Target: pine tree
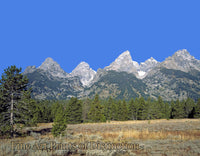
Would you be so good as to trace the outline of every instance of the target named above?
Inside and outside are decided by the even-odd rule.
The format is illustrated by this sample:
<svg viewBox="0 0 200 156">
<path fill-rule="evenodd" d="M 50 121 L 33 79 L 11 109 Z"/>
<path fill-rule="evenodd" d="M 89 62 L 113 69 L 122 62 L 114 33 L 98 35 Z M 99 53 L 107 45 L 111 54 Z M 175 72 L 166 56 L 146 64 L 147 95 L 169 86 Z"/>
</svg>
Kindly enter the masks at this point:
<svg viewBox="0 0 200 156">
<path fill-rule="evenodd" d="M 122 111 L 123 107 L 122 109 L 122 103 L 120 99 L 117 103 L 116 108 L 116 117 L 117 121 L 120 121 L 124 119 L 122 119 L 123 117 L 123 109 Z"/>
<path fill-rule="evenodd" d="M 129 101 L 128 108 L 128 115 L 130 120 L 137 120 L 137 112 L 136 103 L 135 103 L 133 98 Z"/>
<path fill-rule="evenodd" d="M 152 103 L 151 101 L 150 110 L 150 118 L 153 119 L 159 119 L 160 117 L 160 108 L 156 99 L 153 99 Z"/>
<path fill-rule="evenodd" d="M 66 109 L 66 115 L 67 123 L 72 124 L 81 123 L 82 121 L 82 105 L 81 101 L 76 98 L 72 97 L 70 100 L 68 105 Z"/>
<path fill-rule="evenodd" d="M 170 113 L 170 118 L 174 119 L 175 117 L 175 104 L 173 100 L 171 100 L 170 105 L 171 110 Z"/>
<path fill-rule="evenodd" d="M 173 102 L 171 106 L 172 107 L 171 114 L 172 118 L 181 119 L 179 118 L 184 118 L 184 111 L 183 106 L 179 100 L 177 98 L 175 105 Z"/>
<path fill-rule="evenodd" d="M 0 82 L 0 86 L 1 100 L 1 112 L 0 123 L 3 123 L 0 125 L 1 133 L 10 133 L 11 138 L 12 137 L 14 133 L 14 125 L 18 123 L 24 122 L 25 123 L 26 122 L 24 118 L 19 118 L 24 115 L 22 114 L 25 112 L 20 112 L 19 109 L 19 101 L 24 93 L 24 91 L 27 91 L 27 87 L 28 81 L 27 77 L 22 75 L 20 72 L 21 72 L 21 68 L 17 68 L 16 66 L 11 66 L 6 69 L 5 69 L 1 79 Z M 28 111 L 30 110 L 24 109 L 24 111 Z"/>
<path fill-rule="evenodd" d="M 138 120 L 139 110 L 139 99 L 137 98 L 136 97 L 134 101 L 135 105 L 135 119 Z"/>
<path fill-rule="evenodd" d="M 51 116 L 53 119 L 54 121 L 55 119 L 56 113 L 58 108 L 60 107 L 60 103 L 58 101 L 54 102 L 51 106 Z"/>
<path fill-rule="evenodd" d="M 56 137 L 64 132 L 66 128 L 67 127 L 65 118 L 64 109 L 62 105 L 61 104 L 57 110 L 55 117 L 54 124 L 53 123 L 52 133 L 54 137 Z"/>
<path fill-rule="evenodd" d="M 111 106 L 111 120 L 115 120 L 116 122 L 118 114 L 117 113 L 117 106 L 114 100 L 113 99 Z"/>
<path fill-rule="evenodd" d="M 200 118 L 200 98 L 199 98 L 195 107 L 194 108 L 194 118 Z"/>
<path fill-rule="evenodd" d="M 169 119 L 170 117 L 170 110 L 169 103 L 165 102 L 164 105 L 164 117 L 165 119 Z"/>
<path fill-rule="evenodd" d="M 157 100 L 157 103 L 159 111 L 158 110 L 157 118 L 161 119 L 159 118 L 165 118 L 165 105 L 161 97 L 159 96 Z"/>
<path fill-rule="evenodd" d="M 188 100 L 183 100 L 182 103 L 184 111 L 184 118 L 191 118 L 191 112 L 193 108 L 195 105 L 195 103 L 193 99 L 189 98 L 186 99 Z"/>
<path fill-rule="evenodd" d="M 111 110 L 113 100 L 110 96 L 109 98 L 105 105 L 104 106 L 104 114 L 107 120 L 111 120 L 112 118 L 112 108 Z"/>
<path fill-rule="evenodd" d="M 152 102 L 150 97 L 149 96 L 146 102 L 146 113 L 145 111 L 146 115 L 146 119 L 148 120 L 151 119 L 151 108 Z"/>
<path fill-rule="evenodd" d="M 25 124 L 23 125 L 30 126 L 35 126 L 38 122 L 38 120 L 35 120 L 36 108 L 36 102 L 35 100 L 31 98 L 31 90 L 27 90 L 29 91 L 23 91 L 22 97 L 21 98 L 18 102 L 18 109 L 17 107 L 18 112 L 16 113 L 15 117 L 17 117 L 18 123 Z"/>
<path fill-rule="evenodd" d="M 140 97 L 139 102 L 138 116 L 139 121 L 140 120 L 143 120 L 147 118 L 147 110 L 146 103 L 143 97 Z"/>
<path fill-rule="evenodd" d="M 123 99 L 122 105 L 122 109 L 121 120 L 124 121 L 128 120 L 128 111 L 125 99 Z"/>
<path fill-rule="evenodd" d="M 82 116 L 83 122 L 88 122 L 89 118 L 88 119 L 88 114 L 90 109 L 91 101 L 91 99 L 87 98 L 87 99 L 83 101 L 82 108 Z"/>
<path fill-rule="evenodd" d="M 98 94 L 96 94 L 94 99 L 92 103 L 91 104 L 90 110 L 88 114 L 88 116 L 91 122 L 105 122 L 106 120 L 106 119 L 103 113 L 103 108 L 101 104 L 100 103 Z"/>
</svg>

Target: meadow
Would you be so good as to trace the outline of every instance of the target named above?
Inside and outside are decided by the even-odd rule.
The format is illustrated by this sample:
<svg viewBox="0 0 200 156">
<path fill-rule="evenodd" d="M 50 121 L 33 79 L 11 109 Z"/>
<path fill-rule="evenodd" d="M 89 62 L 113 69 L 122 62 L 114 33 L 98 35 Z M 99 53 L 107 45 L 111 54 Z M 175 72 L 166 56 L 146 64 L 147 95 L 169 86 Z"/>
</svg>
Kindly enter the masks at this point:
<svg viewBox="0 0 200 156">
<path fill-rule="evenodd" d="M 40 123 L 35 127 L 23 128 L 24 136 L 16 137 L 12 139 L 0 139 L 0 156 L 17 155 L 23 156 L 34 155 L 49 155 L 53 156 L 60 155 L 85 155 L 89 156 L 104 155 L 131 155 L 129 156 L 138 155 L 166 156 L 177 155 L 186 156 L 193 155 L 191 156 L 200 155 L 200 119 L 172 119 L 168 120 L 164 119 L 158 119 L 158 120 L 124 121 L 112 121 L 104 123 L 95 123 L 73 124 L 68 124 L 66 129 L 63 134 L 55 138 L 50 132 L 52 127 L 53 123 Z M 120 145 L 124 148 L 105 148 L 107 149 L 96 148 L 85 149 L 78 145 L 85 143 L 94 144 L 100 143 Z M 127 144 L 139 145 L 134 149 L 126 149 Z M 74 144 L 73 148 L 60 147 L 67 144 Z"/>
</svg>

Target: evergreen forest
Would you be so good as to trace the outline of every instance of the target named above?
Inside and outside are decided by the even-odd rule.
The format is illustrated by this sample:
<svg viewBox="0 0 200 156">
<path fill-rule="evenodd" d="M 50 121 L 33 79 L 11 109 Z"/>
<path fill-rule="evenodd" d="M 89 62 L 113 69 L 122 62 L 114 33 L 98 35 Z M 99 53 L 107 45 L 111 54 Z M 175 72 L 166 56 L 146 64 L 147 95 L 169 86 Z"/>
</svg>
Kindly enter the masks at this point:
<svg viewBox="0 0 200 156">
<path fill-rule="evenodd" d="M 93 99 L 88 98 L 84 99 L 80 99 L 73 97 L 69 100 L 38 100 L 31 97 L 32 90 L 28 87 L 28 78 L 21 73 L 21 68 L 17 68 L 16 66 L 9 66 L 3 73 L 0 80 L 0 136 L 6 136 L 13 137 L 13 135 L 19 133 L 18 131 L 19 127 L 30 126 L 35 126 L 39 123 L 48 123 L 53 122 L 52 132 L 54 136 L 57 136 L 65 130 L 68 124 L 93 123 L 115 121 L 140 120 L 167 119 L 197 118 L 200 118 L 200 98 L 196 101 L 190 98 L 184 100 L 168 101 L 163 101 L 162 97 L 158 97 L 157 99 L 140 97 L 127 101 L 124 99 L 117 100 L 110 97 L 107 99 L 100 99 L 97 93 Z"/>
</svg>

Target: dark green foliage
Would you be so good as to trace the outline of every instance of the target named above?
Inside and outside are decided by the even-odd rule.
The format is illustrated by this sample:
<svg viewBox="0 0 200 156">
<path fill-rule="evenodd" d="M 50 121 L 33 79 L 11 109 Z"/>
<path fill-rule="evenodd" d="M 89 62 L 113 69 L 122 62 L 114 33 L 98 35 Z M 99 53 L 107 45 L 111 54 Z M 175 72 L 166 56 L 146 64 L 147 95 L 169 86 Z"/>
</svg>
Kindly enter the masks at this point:
<svg viewBox="0 0 200 156">
<path fill-rule="evenodd" d="M 164 105 L 164 114 L 163 118 L 168 119 L 170 118 L 170 108 L 169 103 L 165 102 Z"/>
<path fill-rule="evenodd" d="M 117 103 L 116 108 L 117 108 L 116 111 L 117 109 L 116 115 L 117 113 L 117 120 L 120 121 L 122 120 L 123 116 L 123 112 L 122 103 L 120 99 Z"/>
<path fill-rule="evenodd" d="M 178 100 L 176 100 L 175 104 L 173 101 L 171 104 L 171 118 L 176 119 L 184 118 L 184 108 L 182 103 Z"/>
<path fill-rule="evenodd" d="M 105 102 L 104 107 L 104 116 L 105 116 L 107 120 L 111 120 L 112 118 L 112 107 L 111 109 L 113 101 L 113 100 L 110 96 L 107 102 Z"/>
<path fill-rule="evenodd" d="M 52 132 L 54 136 L 61 135 L 66 128 L 66 123 L 75 124 L 85 122 L 104 122 L 108 120 L 124 121 L 129 120 L 142 120 L 159 119 L 163 118 L 166 119 L 173 118 L 171 119 L 182 118 L 200 118 L 200 98 L 196 103 L 191 97 L 181 101 L 177 100 L 170 103 L 163 101 L 161 97 L 154 99 L 149 98 L 145 101 L 145 96 L 141 97 L 142 93 L 134 92 L 133 88 L 146 87 L 134 78 L 134 76 L 123 72 L 119 73 L 112 71 L 111 70 L 107 76 L 103 77 L 105 82 L 112 82 L 117 86 L 125 89 L 116 97 L 118 98 L 123 97 L 123 101 L 114 99 L 110 97 L 106 100 L 100 100 L 98 94 L 92 99 L 79 100 L 73 97 L 69 100 L 60 101 L 56 100 L 47 100 L 37 101 L 31 98 L 31 90 L 27 90 L 28 79 L 20 73 L 21 69 L 16 68 L 16 66 L 11 66 L 6 69 L 2 76 L 0 83 L 0 135 L 6 135 L 8 134 L 12 136 L 15 131 L 14 127 L 19 125 L 30 126 L 34 126 L 38 123 L 50 122 L 54 122 Z M 45 76 L 41 74 L 42 80 L 41 85 L 47 85 L 53 88 L 60 85 L 60 83 L 54 86 L 55 82 L 52 86 L 50 81 L 45 83 Z M 196 79 L 192 77 L 195 73 L 185 76 L 183 72 L 179 72 L 176 76 L 180 78 L 185 77 L 196 81 Z M 174 71 L 168 70 L 163 70 L 163 73 L 168 74 L 174 74 Z M 179 84 L 176 90 L 178 92 L 184 87 Z M 125 80 L 133 84 L 126 86 Z M 131 95 L 136 99 L 131 98 L 128 102 L 124 99 L 130 99 Z M 119 80 L 115 79 L 119 78 Z"/>
<path fill-rule="evenodd" d="M 151 115 L 151 113 L 152 101 L 150 97 L 149 96 L 146 102 L 146 119 L 148 120 L 152 118 Z"/>
<path fill-rule="evenodd" d="M 88 114 L 89 112 L 92 101 L 91 99 L 87 98 L 87 99 L 82 101 L 82 116 L 83 122 L 89 122 Z"/>
<path fill-rule="evenodd" d="M 147 107 L 145 106 L 147 106 L 145 101 L 143 97 L 141 97 L 139 98 L 138 113 L 138 118 L 139 120 L 143 120 L 147 118 L 148 114 L 147 113 Z"/>
<path fill-rule="evenodd" d="M 151 117 L 149 118 L 154 119 L 160 119 L 160 109 L 157 101 L 154 99 L 151 104 L 150 110 L 151 114 L 150 112 L 151 116 L 150 114 Z"/>
<path fill-rule="evenodd" d="M 194 118 L 200 118 L 200 98 L 199 98 L 197 103 L 195 107 L 194 108 Z"/>
<path fill-rule="evenodd" d="M 157 100 L 158 110 L 159 108 L 158 117 L 159 118 L 165 118 L 166 114 L 165 115 L 166 109 L 165 104 L 160 96 L 159 96 Z"/>
<path fill-rule="evenodd" d="M 117 108 L 118 110 L 116 102 L 113 100 L 112 99 L 111 108 L 111 112 L 110 110 L 111 116 L 110 114 L 111 120 L 117 120 L 118 119 Z"/>
<path fill-rule="evenodd" d="M 55 119 L 56 113 L 61 104 L 57 101 L 55 102 L 51 105 L 51 116 L 54 121 Z"/>
<path fill-rule="evenodd" d="M 23 116 L 28 115 L 29 115 L 28 111 L 30 111 L 28 103 L 25 104 L 27 105 L 21 105 L 22 101 L 20 102 L 22 99 L 25 103 L 26 99 L 24 98 L 30 98 L 25 95 L 27 91 L 27 87 L 28 81 L 27 77 L 22 75 L 21 72 L 21 68 L 17 68 L 16 66 L 11 66 L 6 69 L 5 69 L 1 79 L 0 82 L 0 98 L 1 98 L 0 102 L 1 106 L 0 123 L 1 123 L 0 128 L 1 133 L 5 133 L 10 134 L 11 138 L 13 136 L 15 129 L 14 130 L 14 125 L 20 123 L 26 123 L 30 121 L 26 119 L 28 118 Z"/>
<path fill-rule="evenodd" d="M 122 116 L 121 120 L 123 121 L 128 120 L 128 110 L 127 105 L 125 99 L 124 99 L 122 103 Z"/>
<path fill-rule="evenodd" d="M 36 103 L 35 110 L 36 108 L 35 114 L 34 116 L 36 121 L 39 123 L 45 123 L 52 122 L 53 120 L 53 118 L 51 114 L 51 102 L 48 100 L 41 100 L 43 101 L 39 101 Z"/>
<path fill-rule="evenodd" d="M 53 136 L 56 137 L 64 132 L 67 126 L 66 123 L 65 115 L 63 106 L 61 105 L 59 105 L 58 109 L 57 109 L 54 122 L 53 126 L 52 131 Z"/>
<path fill-rule="evenodd" d="M 106 119 L 103 113 L 103 107 L 100 103 L 98 94 L 96 95 L 95 96 L 95 97 L 92 103 L 91 104 L 90 110 L 88 114 L 88 117 L 91 122 L 105 122 L 106 120 Z"/>
<path fill-rule="evenodd" d="M 134 101 L 133 97 L 129 102 L 128 109 L 129 119 L 132 120 L 137 120 L 138 119 L 138 115 L 139 103 L 138 98 L 134 99 L 136 100 Z"/>
<path fill-rule="evenodd" d="M 35 100 L 31 98 L 31 90 L 27 90 L 29 91 L 23 91 L 22 97 L 21 98 L 18 102 L 18 114 L 16 114 L 17 119 L 18 117 L 18 121 L 17 123 L 23 124 L 27 126 L 33 126 L 33 125 L 35 126 L 38 122 L 39 121 L 35 120 L 36 110 L 36 102 Z"/>
<path fill-rule="evenodd" d="M 66 116 L 67 122 L 68 124 L 72 124 L 81 123 L 82 121 L 82 102 L 76 98 L 72 97 L 69 102 L 66 109 Z"/>
<path fill-rule="evenodd" d="M 191 113 L 192 109 L 195 107 L 195 103 L 193 99 L 189 98 L 186 100 L 184 100 L 181 102 L 184 110 L 184 118 L 193 118 L 193 115 Z"/>
</svg>

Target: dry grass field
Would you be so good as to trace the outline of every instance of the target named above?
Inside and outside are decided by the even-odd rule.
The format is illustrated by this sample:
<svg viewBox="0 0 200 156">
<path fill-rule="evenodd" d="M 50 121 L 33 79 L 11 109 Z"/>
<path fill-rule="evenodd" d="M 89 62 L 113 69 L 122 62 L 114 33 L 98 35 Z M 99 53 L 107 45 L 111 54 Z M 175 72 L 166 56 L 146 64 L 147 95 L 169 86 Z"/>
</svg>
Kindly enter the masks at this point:
<svg viewBox="0 0 200 156">
<path fill-rule="evenodd" d="M 182 119 L 168 120 L 163 119 L 159 120 L 130 121 L 119 122 L 115 121 L 104 123 L 88 123 L 82 124 L 68 125 L 64 135 L 57 138 L 54 138 L 50 132 L 45 129 L 51 129 L 52 123 L 45 124 L 45 123 L 38 124 L 38 127 L 32 127 L 33 132 L 29 135 L 25 137 L 17 137 L 13 139 L 0 139 L 0 156 L 7 155 L 68 155 L 89 155 L 87 156 L 100 155 L 146 155 L 166 156 L 177 155 L 185 156 L 192 155 L 200 155 L 200 119 Z M 119 144 L 123 145 L 132 144 L 136 144 L 138 145 L 136 149 L 128 149 L 124 148 L 118 149 L 117 148 L 111 149 L 89 149 L 85 150 L 77 147 L 81 143 L 89 143 L 94 143 Z M 61 145 L 64 144 L 72 143 L 76 144 L 77 148 L 73 149 L 61 149 L 57 146 L 56 148 L 49 150 L 52 142 L 54 142 Z M 31 146 L 31 148 L 25 147 L 27 144 Z M 38 133 L 42 131 L 42 134 Z M 39 145 L 36 147 L 33 145 Z"/>
</svg>

